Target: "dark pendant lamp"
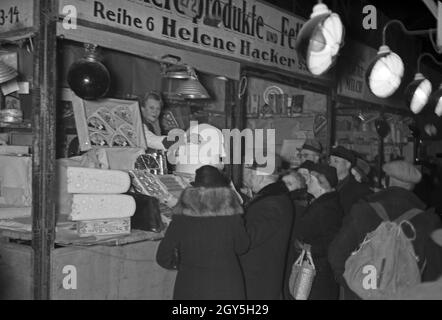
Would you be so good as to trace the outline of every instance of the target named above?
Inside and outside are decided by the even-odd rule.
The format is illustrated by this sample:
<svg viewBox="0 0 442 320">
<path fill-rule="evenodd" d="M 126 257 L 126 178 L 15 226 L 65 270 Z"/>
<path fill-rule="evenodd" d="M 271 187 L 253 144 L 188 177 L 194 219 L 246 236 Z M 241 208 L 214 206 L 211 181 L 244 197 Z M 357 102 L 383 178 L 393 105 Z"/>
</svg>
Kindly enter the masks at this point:
<svg viewBox="0 0 442 320">
<path fill-rule="evenodd" d="M 97 46 L 92 44 L 86 44 L 84 45 L 86 53 L 84 57 L 71 65 L 68 72 L 68 84 L 75 94 L 85 100 L 95 100 L 104 97 L 108 91 L 110 86 L 110 75 L 107 69 L 98 59 Z"/>
<path fill-rule="evenodd" d="M 437 61 L 430 53 L 424 53 L 419 56 L 417 66 L 417 72 L 415 76 L 413 81 L 409 84 L 405 91 L 406 100 L 411 110 L 414 114 L 418 114 L 422 111 L 429 101 L 430 96 L 432 91 L 432 86 L 430 81 L 424 77 L 422 73 L 420 73 L 420 66 L 422 58 L 426 57 L 430 57 L 437 65 L 442 65 L 442 63 Z M 442 114 L 442 110 L 439 110 L 441 114 Z M 435 110 L 437 115 L 436 108 Z"/>
<path fill-rule="evenodd" d="M 187 66 L 188 75 L 189 75 L 188 79 L 183 81 L 180 85 L 176 91 L 177 95 L 185 99 L 208 99 L 211 97 L 207 91 L 199 81 L 195 71 L 191 66 Z"/>
<path fill-rule="evenodd" d="M 390 127 L 387 121 L 382 117 L 382 118 L 376 120 L 375 123 L 375 128 L 378 135 L 383 139 L 390 133 Z"/>
<path fill-rule="evenodd" d="M 421 35 L 437 30 L 435 29 L 411 31 L 407 30 L 401 21 L 397 20 L 391 20 L 384 26 L 382 36 L 382 44 L 375 59 L 371 63 L 368 68 L 366 74 L 366 81 L 371 92 L 376 96 L 380 98 L 386 98 L 390 96 L 399 88 L 404 72 L 404 65 L 402 60 L 396 53 L 392 52 L 386 44 L 386 31 L 389 26 L 393 24 L 398 24 L 401 28 L 403 32 L 409 35 Z"/>
<path fill-rule="evenodd" d="M 318 76 L 326 72 L 334 65 L 339 51 L 343 44 L 344 32 L 344 27 L 338 14 L 332 12 L 328 8 L 321 0 L 313 7 L 314 8 L 309 20 L 305 23 L 301 29 L 296 42 L 296 50 L 306 64 L 309 71 L 314 75 Z"/>
</svg>

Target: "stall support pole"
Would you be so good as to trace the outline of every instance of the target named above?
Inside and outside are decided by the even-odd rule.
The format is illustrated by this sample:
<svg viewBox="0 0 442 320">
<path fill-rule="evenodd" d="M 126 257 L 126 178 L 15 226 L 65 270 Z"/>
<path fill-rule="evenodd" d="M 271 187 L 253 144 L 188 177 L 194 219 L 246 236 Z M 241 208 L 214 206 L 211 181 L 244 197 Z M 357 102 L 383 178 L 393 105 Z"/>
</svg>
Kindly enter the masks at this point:
<svg viewBox="0 0 442 320">
<path fill-rule="evenodd" d="M 55 235 L 55 199 L 54 195 L 55 171 L 55 160 L 56 96 L 56 32 L 57 0 L 38 0 L 37 5 L 37 14 L 39 21 L 39 28 L 35 43 L 33 87 L 33 129 L 34 133 L 33 144 L 33 155 L 32 176 L 33 198 L 32 225 L 33 234 L 32 245 L 34 252 L 33 275 L 34 289 L 34 299 L 41 300 L 46 300 L 50 298 L 51 258 Z"/>
<path fill-rule="evenodd" d="M 327 158 L 330 153 L 332 147 L 335 143 L 335 139 L 336 137 L 335 132 L 336 124 L 335 126 L 336 121 L 336 117 L 337 95 L 336 90 L 337 89 L 333 88 L 330 93 L 330 94 L 327 99 L 327 109 L 326 113 L 327 119 L 327 139 L 326 154 Z"/>
<path fill-rule="evenodd" d="M 383 177 L 382 168 L 384 161 L 384 138 L 379 135 L 378 136 L 379 140 L 378 149 L 378 164 L 377 162 L 378 168 L 378 183 L 377 187 L 380 188 L 382 188 L 382 179 Z"/>
<path fill-rule="evenodd" d="M 225 87 L 225 114 L 226 118 L 225 127 L 227 129 L 234 128 L 234 118 L 235 108 L 237 108 L 235 95 L 236 97 L 235 87 L 236 81 L 232 80 L 227 80 Z M 235 185 L 235 181 L 233 173 L 233 151 L 232 153 L 233 148 L 230 143 L 230 149 L 225 151 L 230 155 L 230 165 L 226 166 L 225 170 L 227 175 L 232 181 Z"/>
<path fill-rule="evenodd" d="M 236 128 L 241 131 L 245 128 L 246 124 L 246 119 L 245 115 L 247 94 L 244 93 L 240 98 L 239 94 L 240 90 L 239 86 L 240 82 L 235 82 L 231 93 L 235 95 L 233 99 L 234 103 L 234 108 L 232 112 L 233 121 L 232 122 L 232 128 Z M 242 187 L 242 180 L 243 164 L 232 164 L 232 177 L 233 183 L 237 186 Z M 245 159 L 243 157 L 245 147 L 243 144 L 241 152 L 242 152 L 241 159 Z M 232 155 L 233 148 L 232 146 L 231 151 Z M 241 77 L 245 76 L 243 73 Z"/>
</svg>

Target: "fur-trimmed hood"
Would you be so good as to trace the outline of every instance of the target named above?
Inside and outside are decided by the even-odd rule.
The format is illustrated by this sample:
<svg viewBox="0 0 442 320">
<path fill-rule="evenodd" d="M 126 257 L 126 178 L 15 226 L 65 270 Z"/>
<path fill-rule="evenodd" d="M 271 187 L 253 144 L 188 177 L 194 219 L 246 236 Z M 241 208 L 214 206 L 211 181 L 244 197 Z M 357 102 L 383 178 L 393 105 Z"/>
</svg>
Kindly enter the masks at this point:
<svg viewBox="0 0 442 320">
<path fill-rule="evenodd" d="M 188 187 L 183 191 L 177 204 L 173 209 L 173 213 L 196 217 L 206 217 L 229 216 L 243 213 L 243 209 L 236 194 L 230 188 L 224 187 L 213 188 L 195 187 Z"/>
</svg>

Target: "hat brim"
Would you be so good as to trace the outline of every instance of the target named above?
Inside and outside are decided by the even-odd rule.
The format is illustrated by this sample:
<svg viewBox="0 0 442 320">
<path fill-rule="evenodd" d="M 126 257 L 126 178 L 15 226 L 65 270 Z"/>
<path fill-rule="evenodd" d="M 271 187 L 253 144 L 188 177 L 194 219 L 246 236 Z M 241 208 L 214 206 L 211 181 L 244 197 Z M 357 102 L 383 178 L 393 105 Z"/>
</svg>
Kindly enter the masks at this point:
<svg viewBox="0 0 442 320">
<path fill-rule="evenodd" d="M 303 150 L 308 150 L 314 152 L 318 154 L 321 154 L 322 152 L 322 150 L 320 150 L 308 145 L 304 146 L 300 148 L 297 148 L 297 149 L 299 152 Z"/>
</svg>

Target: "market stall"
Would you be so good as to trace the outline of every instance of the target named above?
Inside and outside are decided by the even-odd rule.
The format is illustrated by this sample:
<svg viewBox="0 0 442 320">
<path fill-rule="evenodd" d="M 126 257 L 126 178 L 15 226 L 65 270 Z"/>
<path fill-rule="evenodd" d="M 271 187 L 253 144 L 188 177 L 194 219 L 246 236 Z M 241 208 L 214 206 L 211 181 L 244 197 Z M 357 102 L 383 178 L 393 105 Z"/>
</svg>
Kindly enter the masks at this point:
<svg viewBox="0 0 442 320">
<path fill-rule="evenodd" d="M 163 154 L 148 152 L 140 110 L 143 97 L 147 92 L 161 91 L 164 101 L 162 128 L 188 130 L 191 121 L 211 124 L 220 128 L 231 127 L 235 90 L 235 80 L 239 80 L 239 63 L 225 59 L 225 54 L 219 54 L 221 42 L 217 40 L 213 47 L 207 48 L 207 35 L 196 42 L 189 42 L 184 50 L 181 44 L 192 28 L 192 13 L 183 14 L 186 8 L 158 8 L 139 3 L 115 1 L 102 2 L 66 1 L 28 1 L 17 7 L 10 1 L 1 5 L 17 10 L 29 19 L 25 26 L 13 23 L 10 29 L 0 28 L 1 39 L 8 44 L 7 51 L 16 55 L 15 68 L 20 75 L 18 80 L 28 84 L 28 92 L 15 90 L 3 94 L 11 101 L 13 94 L 20 103 L 23 116 L 2 125 L 7 151 L 14 157 L 10 162 L 19 160 L 29 177 L 24 182 L 28 202 L 5 208 L 0 224 L 1 244 L 0 249 L 1 299 L 171 299 L 176 272 L 160 268 L 155 261 L 156 250 L 170 218 L 170 207 L 164 199 L 172 197 L 177 198 L 187 183 L 168 169 Z M 82 91 L 82 85 L 74 82 L 91 70 L 98 73 L 88 74 L 95 83 L 92 91 Z M 81 69 L 92 55 L 92 65 L 81 73 Z M 230 50 L 233 45 L 226 43 L 223 50 Z M 141 17 L 146 25 L 139 27 Z M 200 22 L 202 28 L 213 28 Z M 174 31 L 175 23 L 183 25 Z M 124 18 L 115 18 L 124 11 Z"/>
</svg>

